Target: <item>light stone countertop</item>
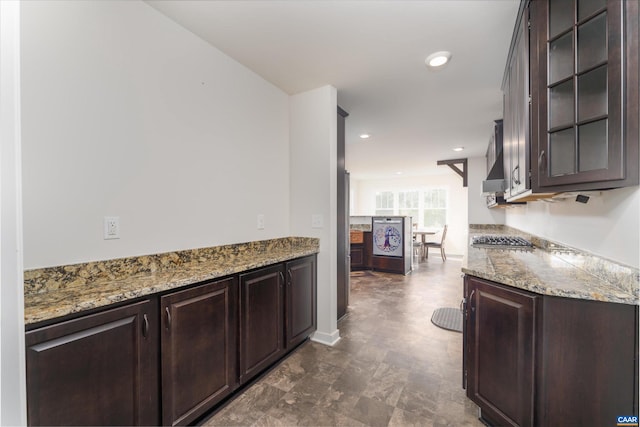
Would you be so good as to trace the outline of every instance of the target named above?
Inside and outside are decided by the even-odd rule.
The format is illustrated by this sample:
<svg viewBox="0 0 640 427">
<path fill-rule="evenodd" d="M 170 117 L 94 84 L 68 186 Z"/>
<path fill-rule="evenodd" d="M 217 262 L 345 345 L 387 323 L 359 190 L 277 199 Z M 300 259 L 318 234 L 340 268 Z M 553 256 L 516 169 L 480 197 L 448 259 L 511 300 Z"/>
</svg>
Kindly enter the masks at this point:
<svg viewBox="0 0 640 427">
<path fill-rule="evenodd" d="M 464 255 L 462 269 L 463 273 L 544 295 L 619 303 L 634 305 L 639 305 L 640 274 L 637 269 L 606 260 L 579 250 L 571 248 L 504 226 L 471 226 L 469 230 L 469 244 Z M 520 236 L 531 241 L 536 247 L 532 250 L 476 247 L 471 246 L 472 237 L 484 234 Z"/>
<path fill-rule="evenodd" d="M 353 231 L 357 231 L 370 232 L 372 231 L 372 227 L 371 224 L 350 224 L 350 230 Z"/>
<path fill-rule="evenodd" d="M 25 271 L 25 324 L 29 325 L 92 309 L 198 283 L 314 254 L 319 252 L 319 239 L 291 237 L 286 238 L 145 256 L 56 267 Z"/>
</svg>

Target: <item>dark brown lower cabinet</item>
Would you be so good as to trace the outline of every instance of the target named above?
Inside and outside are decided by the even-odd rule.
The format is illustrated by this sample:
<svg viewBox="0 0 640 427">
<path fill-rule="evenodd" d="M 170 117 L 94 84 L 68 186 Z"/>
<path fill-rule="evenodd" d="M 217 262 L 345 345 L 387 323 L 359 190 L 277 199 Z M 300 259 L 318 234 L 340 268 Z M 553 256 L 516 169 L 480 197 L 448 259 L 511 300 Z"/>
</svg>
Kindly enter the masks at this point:
<svg viewBox="0 0 640 427">
<path fill-rule="evenodd" d="M 505 287 L 467 276 L 465 285 L 467 297 L 467 318 L 465 336 L 467 362 L 466 369 L 467 396 L 481 408 L 482 416 L 493 425 L 508 426 L 533 426 L 534 365 L 533 364 L 535 311 L 537 298 L 534 294 Z"/>
<path fill-rule="evenodd" d="M 286 348 L 290 349 L 303 341 L 316 330 L 317 325 L 316 306 L 316 301 L 317 297 L 316 292 L 316 257 L 314 255 L 286 263 L 287 279 L 285 310 Z"/>
<path fill-rule="evenodd" d="M 163 425 L 184 425 L 193 421 L 231 393 L 237 385 L 236 350 L 237 310 L 237 279 L 232 277 L 162 296 L 160 302 L 161 311 L 163 318 L 161 332 L 162 399 Z"/>
<path fill-rule="evenodd" d="M 373 268 L 372 260 L 373 240 L 372 232 L 363 232 L 363 266 L 365 269 L 369 269 Z"/>
<path fill-rule="evenodd" d="M 26 332 L 27 401 L 29 425 L 155 425 L 159 424 L 158 383 L 158 332 L 157 300 L 150 299 Z"/>
<path fill-rule="evenodd" d="M 542 307 L 543 314 L 539 323 L 540 338 L 538 346 L 538 377 L 536 415 L 537 425 L 549 426 L 568 425 L 585 426 L 589 425 L 598 426 L 616 425 L 618 416 L 638 415 L 638 306 L 554 297 L 544 297 Z"/>
<path fill-rule="evenodd" d="M 283 266 L 279 264 L 240 275 L 240 322 L 239 339 L 240 383 L 245 382 L 277 360 L 284 353 L 284 324 L 283 320 L 284 310 L 284 279 Z"/>
<path fill-rule="evenodd" d="M 482 417 L 489 425 L 502 426 L 615 425 L 618 416 L 638 415 L 638 306 L 535 294 L 474 277 L 465 276 L 464 371 L 466 375 L 467 396 L 480 407 Z"/>
<path fill-rule="evenodd" d="M 350 264 L 351 270 L 360 269 L 364 267 L 364 249 L 362 244 L 356 244 L 352 243 L 350 246 Z"/>
<path fill-rule="evenodd" d="M 316 330 L 316 254 L 246 273 L 199 284 L 141 301 L 26 331 L 27 399 L 29 425 L 106 425 L 183 425 L 195 423 L 218 403 L 279 359 Z"/>
</svg>

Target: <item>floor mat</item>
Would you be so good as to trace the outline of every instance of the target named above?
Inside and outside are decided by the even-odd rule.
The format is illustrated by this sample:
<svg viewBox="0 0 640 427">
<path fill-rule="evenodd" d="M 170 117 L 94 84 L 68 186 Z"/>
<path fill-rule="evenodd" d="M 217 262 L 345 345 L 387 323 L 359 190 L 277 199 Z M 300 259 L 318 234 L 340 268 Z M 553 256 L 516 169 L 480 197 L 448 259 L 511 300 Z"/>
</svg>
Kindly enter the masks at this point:
<svg viewBox="0 0 640 427">
<path fill-rule="evenodd" d="M 437 308 L 434 312 L 431 318 L 431 322 L 435 325 L 441 328 L 458 332 L 463 332 L 463 315 L 461 311 L 457 308 Z"/>
</svg>

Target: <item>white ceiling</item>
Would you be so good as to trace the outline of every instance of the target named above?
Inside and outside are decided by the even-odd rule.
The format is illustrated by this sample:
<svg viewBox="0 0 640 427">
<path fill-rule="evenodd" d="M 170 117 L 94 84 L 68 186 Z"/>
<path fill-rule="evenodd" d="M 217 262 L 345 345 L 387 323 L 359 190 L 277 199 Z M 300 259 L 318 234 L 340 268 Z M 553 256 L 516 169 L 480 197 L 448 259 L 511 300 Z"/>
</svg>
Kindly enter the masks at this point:
<svg viewBox="0 0 640 427">
<path fill-rule="evenodd" d="M 348 112 L 346 138 L 346 163 L 353 179 L 395 178 L 400 171 L 404 177 L 446 172 L 447 166 L 436 166 L 436 160 L 484 156 L 494 119 L 502 117 L 501 83 L 519 0 L 370 1 L 362 0 L 215 1 L 149 0 L 148 4 L 291 95 L 329 84 L 337 88 L 339 105 Z M 424 61 L 429 54 L 441 50 L 451 51 L 453 60 L 440 71 L 425 68 Z M 366 132 L 372 135 L 368 141 L 361 140 L 358 135 Z M 466 147 L 462 154 L 451 151 L 456 146 Z"/>
</svg>

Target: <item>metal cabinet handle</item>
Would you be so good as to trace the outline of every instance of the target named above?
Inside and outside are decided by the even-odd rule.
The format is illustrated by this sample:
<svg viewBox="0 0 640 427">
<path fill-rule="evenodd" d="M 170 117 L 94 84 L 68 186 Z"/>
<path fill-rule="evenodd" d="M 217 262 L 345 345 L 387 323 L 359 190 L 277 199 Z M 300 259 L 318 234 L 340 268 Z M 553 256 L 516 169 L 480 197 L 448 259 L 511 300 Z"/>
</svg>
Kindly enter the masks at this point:
<svg viewBox="0 0 640 427">
<path fill-rule="evenodd" d="M 144 338 L 146 338 L 148 337 L 149 327 L 149 322 L 147 314 L 143 314 L 143 326 L 142 333 Z"/>
<path fill-rule="evenodd" d="M 464 315 L 464 307 L 466 300 L 467 299 L 463 298 L 460 303 L 459 305 L 459 309 Z"/>
<path fill-rule="evenodd" d="M 171 326 L 171 320 L 172 322 L 170 311 L 168 306 L 166 306 L 165 309 L 165 311 L 167 319 L 166 330 L 170 330 Z"/>
<path fill-rule="evenodd" d="M 545 158 L 546 154 L 544 150 L 542 150 L 539 155 L 538 160 L 538 169 L 541 171 L 545 171 L 546 169 L 546 163 L 542 160 Z"/>
<path fill-rule="evenodd" d="M 473 289 L 469 297 L 469 302 L 471 309 L 472 312 L 476 311 L 473 303 L 474 302 L 473 297 L 475 293 L 475 289 Z"/>
<path fill-rule="evenodd" d="M 292 276 L 291 269 L 289 269 L 287 270 L 288 280 L 288 284 L 291 284 L 292 280 Z"/>
<path fill-rule="evenodd" d="M 519 171 L 519 165 L 517 165 L 513 170 L 511 175 L 512 179 L 512 183 L 513 181 L 516 185 L 520 185 L 520 180 L 514 176 L 516 171 L 520 172 Z M 519 172 L 518 175 L 519 177 Z"/>
</svg>

